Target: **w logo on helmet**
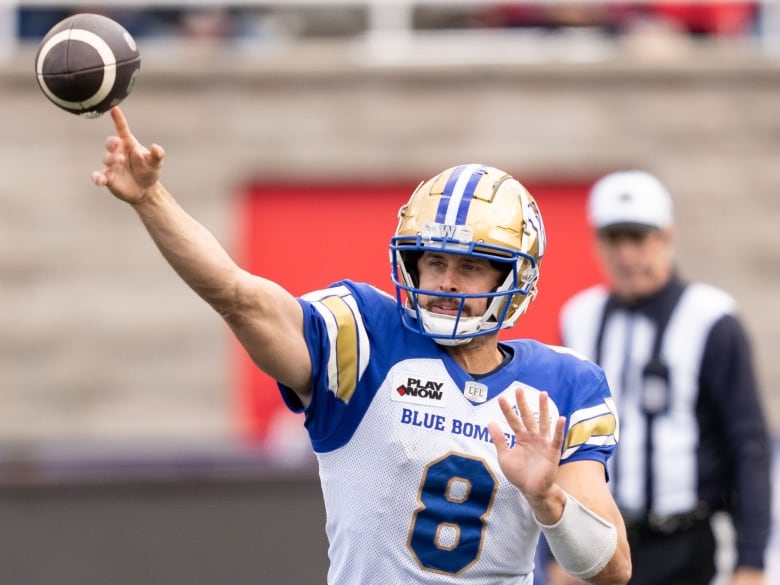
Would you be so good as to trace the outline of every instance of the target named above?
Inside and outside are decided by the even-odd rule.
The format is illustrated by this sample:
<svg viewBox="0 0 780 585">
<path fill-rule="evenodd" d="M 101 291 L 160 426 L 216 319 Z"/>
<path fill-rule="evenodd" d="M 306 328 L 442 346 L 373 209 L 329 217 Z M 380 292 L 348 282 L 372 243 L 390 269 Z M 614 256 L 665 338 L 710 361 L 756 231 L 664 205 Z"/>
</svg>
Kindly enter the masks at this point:
<svg viewBox="0 0 780 585">
<path fill-rule="evenodd" d="M 453 239 L 456 234 L 456 230 L 457 226 L 451 225 L 441 225 L 441 229 L 440 229 L 442 237 L 446 239 Z"/>
<path fill-rule="evenodd" d="M 459 225 L 444 224 L 433 222 L 426 222 L 423 227 L 421 238 L 423 246 L 428 247 L 435 247 L 443 249 L 450 249 L 452 248 L 466 250 L 465 244 L 470 244 L 473 240 L 473 231 L 469 226 Z"/>
</svg>

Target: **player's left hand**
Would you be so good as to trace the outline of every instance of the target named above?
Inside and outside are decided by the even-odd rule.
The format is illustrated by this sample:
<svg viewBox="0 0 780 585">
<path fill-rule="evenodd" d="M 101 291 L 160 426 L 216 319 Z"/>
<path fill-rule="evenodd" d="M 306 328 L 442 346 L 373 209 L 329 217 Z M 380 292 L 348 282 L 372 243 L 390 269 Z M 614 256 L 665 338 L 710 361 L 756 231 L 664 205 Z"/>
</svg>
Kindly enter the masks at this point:
<svg viewBox="0 0 780 585">
<path fill-rule="evenodd" d="M 499 397 L 499 404 L 509 426 L 516 437 L 516 444 L 510 449 L 499 423 L 491 422 L 488 427 L 492 439 L 497 451 L 498 462 L 504 475 L 531 501 L 546 498 L 556 480 L 564 433 L 565 417 L 559 417 L 555 423 L 554 431 L 551 435 L 549 398 L 546 392 L 542 392 L 539 397 L 539 422 L 535 417 L 525 398 L 525 394 L 522 388 L 516 390 L 516 401 L 519 414 L 515 412 L 507 399 L 503 396 Z"/>
</svg>

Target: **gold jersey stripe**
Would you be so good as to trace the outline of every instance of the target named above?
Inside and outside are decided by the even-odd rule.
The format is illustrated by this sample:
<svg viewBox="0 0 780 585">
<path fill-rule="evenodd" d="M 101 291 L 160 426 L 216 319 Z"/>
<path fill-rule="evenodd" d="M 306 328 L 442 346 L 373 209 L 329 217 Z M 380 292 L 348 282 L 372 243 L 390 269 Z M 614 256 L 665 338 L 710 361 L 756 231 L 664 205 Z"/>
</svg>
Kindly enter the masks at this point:
<svg viewBox="0 0 780 585">
<path fill-rule="evenodd" d="M 336 396 L 345 402 L 349 402 L 357 386 L 358 374 L 357 352 L 358 344 L 358 332 L 354 314 L 343 298 L 336 296 L 331 296 L 320 301 L 321 305 L 325 306 L 332 314 L 337 324 L 338 331 L 335 346 L 331 350 L 335 350 L 338 375 L 338 384 L 336 392 Z"/>
<path fill-rule="evenodd" d="M 607 412 L 605 414 L 581 421 L 570 427 L 565 441 L 564 450 L 567 451 L 573 447 L 582 445 L 587 443 L 594 437 L 610 437 L 614 435 L 617 427 L 617 420 L 613 412 Z"/>
</svg>

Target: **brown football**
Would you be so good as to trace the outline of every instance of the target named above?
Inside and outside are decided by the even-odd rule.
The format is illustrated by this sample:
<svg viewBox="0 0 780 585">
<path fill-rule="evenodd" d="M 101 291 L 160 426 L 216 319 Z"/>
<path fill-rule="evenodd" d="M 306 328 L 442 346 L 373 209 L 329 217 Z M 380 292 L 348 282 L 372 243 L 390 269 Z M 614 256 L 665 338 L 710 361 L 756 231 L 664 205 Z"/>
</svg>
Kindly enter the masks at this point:
<svg viewBox="0 0 780 585">
<path fill-rule="evenodd" d="M 54 26 L 41 41 L 35 60 L 35 69 L 38 83 L 46 97 L 56 105 L 69 112 L 87 117 L 96 117 L 117 105 L 131 92 L 140 69 L 141 59 L 135 40 L 125 28 L 112 19 L 98 14 L 82 13 L 68 17 Z"/>
</svg>

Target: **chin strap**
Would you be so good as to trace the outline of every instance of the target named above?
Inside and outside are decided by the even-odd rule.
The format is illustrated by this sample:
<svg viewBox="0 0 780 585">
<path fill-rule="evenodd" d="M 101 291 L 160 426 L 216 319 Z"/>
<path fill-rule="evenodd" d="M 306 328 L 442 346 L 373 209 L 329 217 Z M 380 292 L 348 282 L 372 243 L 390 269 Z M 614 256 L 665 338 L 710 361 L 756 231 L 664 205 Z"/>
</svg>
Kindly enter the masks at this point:
<svg viewBox="0 0 780 585">
<path fill-rule="evenodd" d="M 431 335 L 436 343 L 445 346 L 455 346 L 464 344 L 471 341 L 474 337 L 466 337 L 450 338 L 454 334 L 468 334 L 480 331 L 483 317 L 462 317 L 458 322 L 458 327 L 455 331 L 455 324 L 456 318 L 445 315 L 437 315 L 421 308 L 420 307 L 419 311 L 423 326 L 426 332 Z M 439 335 L 443 337 L 435 337 Z"/>
</svg>

